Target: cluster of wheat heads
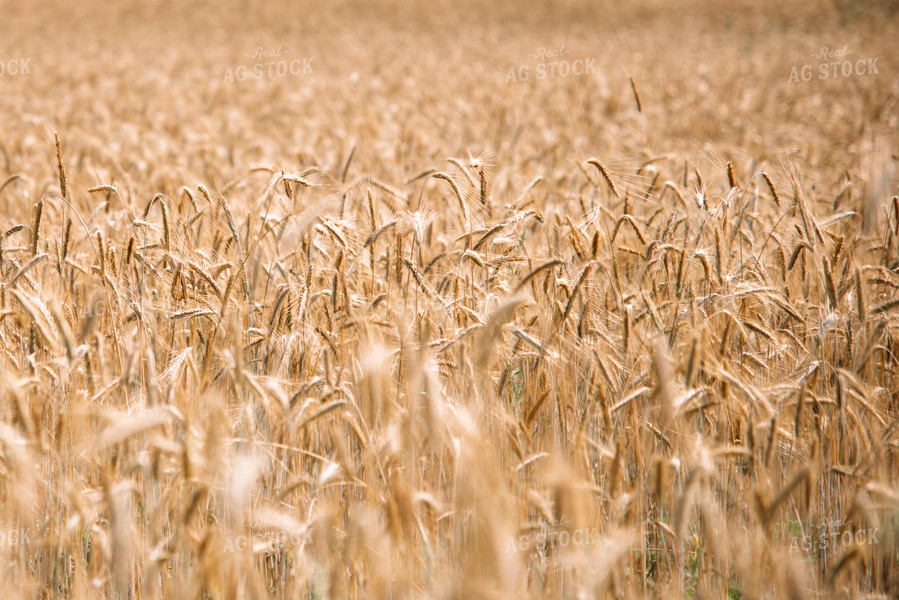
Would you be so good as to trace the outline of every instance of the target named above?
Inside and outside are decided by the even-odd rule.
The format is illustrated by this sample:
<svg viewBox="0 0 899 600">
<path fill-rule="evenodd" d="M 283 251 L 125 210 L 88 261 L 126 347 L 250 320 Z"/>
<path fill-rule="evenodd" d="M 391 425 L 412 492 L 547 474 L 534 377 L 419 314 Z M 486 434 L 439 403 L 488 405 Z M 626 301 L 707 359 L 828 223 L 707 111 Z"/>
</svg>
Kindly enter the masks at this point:
<svg viewBox="0 0 899 600">
<path fill-rule="evenodd" d="M 667 155 L 624 168 L 589 156 L 573 162 L 563 178 L 538 177 L 517 189 L 491 189 L 491 171 L 500 157 L 452 158 L 404 182 L 349 177 L 352 151 L 336 173 L 259 168 L 222 187 L 187 181 L 175 194 L 131 193 L 106 182 L 78 187 L 67 180 L 63 143 L 55 138 L 57 185 L 45 186 L 27 222 L 9 223 L 0 236 L 0 510 L 4 588 L 67 597 L 558 597 L 674 595 L 811 597 L 834 592 L 887 592 L 897 586 L 897 377 L 899 198 L 890 195 L 889 156 L 872 155 L 867 181 L 844 180 L 831 198 L 810 194 L 798 169 L 722 164 L 714 174 Z M 34 183 L 15 175 L 0 184 L 0 195 Z"/>
</svg>

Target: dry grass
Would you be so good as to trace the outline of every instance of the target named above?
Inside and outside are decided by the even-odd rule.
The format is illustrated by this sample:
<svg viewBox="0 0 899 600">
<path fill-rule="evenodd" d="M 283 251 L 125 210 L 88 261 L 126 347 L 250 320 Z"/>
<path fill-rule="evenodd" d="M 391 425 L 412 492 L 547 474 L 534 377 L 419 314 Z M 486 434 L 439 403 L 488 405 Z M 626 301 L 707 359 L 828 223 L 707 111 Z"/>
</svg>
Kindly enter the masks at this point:
<svg viewBox="0 0 899 600">
<path fill-rule="evenodd" d="M 816 11 L 762 3 L 726 9 L 684 3 L 677 14 L 652 2 L 625 8 L 570 1 L 526 10 L 411 3 L 383 10 L 346 1 L 324 9 L 278 2 L 235 2 L 216 10 L 156 3 L 11 12 L 3 24 L 7 54 L 32 57 L 31 74 L 0 80 L 0 208 L 0 586 L 11 597 L 125 598 L 712 597 L 894 597 L 899 586 L 899 219 L 896 30 L 890 7 L 836 3 Z M 861 57 L 879 56 L 880 76 L 788 84 L 790 68 L 818 48 L 844 41 Z M 507 84 L 508 65 L 532 64 L 536 48 L 563 45 L 576 57 L 596 57 L 596 75 Z M 313 57 L 313 75 L 224 83 L 222 75 L 255 48 L 284 46 L 286 58 Z"/>
</svg>

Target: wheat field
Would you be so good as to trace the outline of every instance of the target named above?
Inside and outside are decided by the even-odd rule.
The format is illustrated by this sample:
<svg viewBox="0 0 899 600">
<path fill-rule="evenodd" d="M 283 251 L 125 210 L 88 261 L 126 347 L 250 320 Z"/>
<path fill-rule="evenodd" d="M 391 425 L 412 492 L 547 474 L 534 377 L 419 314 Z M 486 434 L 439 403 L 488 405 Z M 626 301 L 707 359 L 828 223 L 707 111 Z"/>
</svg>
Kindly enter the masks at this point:
<svg viewBox="0 0 899 600">
<path fill-rule="evenodd" d="M 895 1 L 773 2 L 533 2 L 492 6 L 472 2 L 231 0 L 182 4 L 167 0 L 67 3 L 3 4 L 0 34 L 0 590 L 12 598 L 899 598 L 899 6 Z"/>
</svg>

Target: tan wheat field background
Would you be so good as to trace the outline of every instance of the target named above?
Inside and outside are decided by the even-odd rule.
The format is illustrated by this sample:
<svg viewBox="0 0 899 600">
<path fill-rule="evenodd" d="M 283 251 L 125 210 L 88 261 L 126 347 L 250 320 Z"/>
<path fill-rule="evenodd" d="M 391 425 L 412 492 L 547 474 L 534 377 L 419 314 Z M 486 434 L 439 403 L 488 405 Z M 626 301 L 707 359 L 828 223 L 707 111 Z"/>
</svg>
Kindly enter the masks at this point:
<svg viewBox="0 0 899 600">
<path fill-rule="evenodd" d="M 150 2 L 3 3 L 0 24 L 0 419 L 0 588 L 7 598 L 896 598 L 899 594 L 899 16 L 896 2 L 579 2 L 296 2 L 261 0 L 185 3 Z M 837 61 L 837 77 L 820 78 L 819 64 Z M 580 74 L 548 63 L 580 60 Z"/>
</svg>

